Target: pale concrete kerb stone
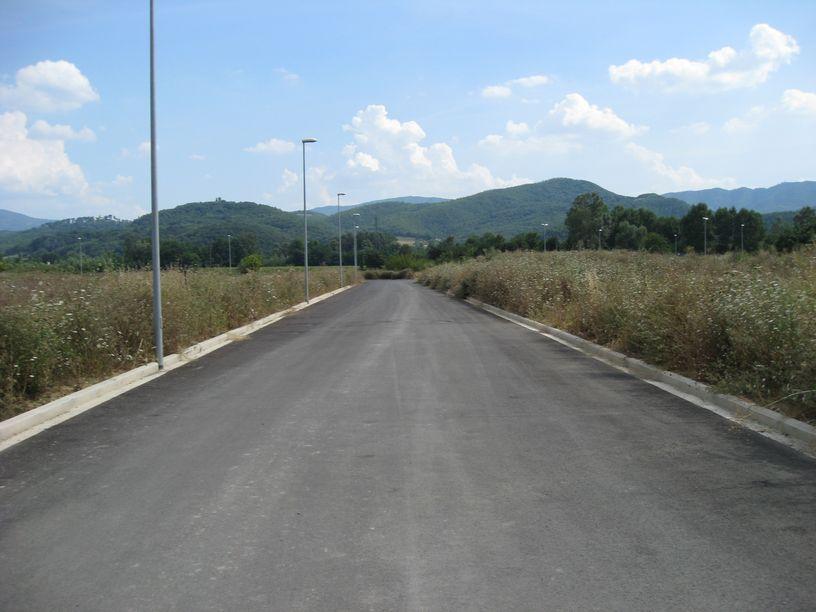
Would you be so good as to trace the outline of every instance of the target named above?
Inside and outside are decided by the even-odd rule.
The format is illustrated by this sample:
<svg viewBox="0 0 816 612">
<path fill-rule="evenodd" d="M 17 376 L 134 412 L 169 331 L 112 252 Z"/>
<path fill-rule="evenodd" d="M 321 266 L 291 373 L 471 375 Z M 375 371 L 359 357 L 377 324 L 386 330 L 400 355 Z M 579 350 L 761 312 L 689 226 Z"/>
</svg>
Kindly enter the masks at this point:
<svg viewBox="0 0 816 612">
<path fill-rule="evenodd" d="M 733 421 L 795 447 L 812 455 L 816 454 L 816 428 L 808 424 L 742 399 L 714 391 L 710 386 L 678 374 L 660 369 L 635 358 L 630 357 L 564 331 L 501 309 L 472 298 L 466 298 L 467 302 L 490 313 L 543 334 L 569 347 L 587 354 L 599 360 L 624 370 L 633 375 Z M 792 443 L 781 436 L 790 438 L 797 443 Z"/>
<path fill-rule="evenodd" d="M 163 370 L 159 371 L 157 363 L 151 362 L 115 376 L 13 417 L 0 423 L 0 450 L 7 448 L 46 429 L 77 415 L 187 363 L 240 339 L 293 313 L 345 291 L 357 285 L 348 285 L 312 298 L 309 302 L 302 302 L 282 311 L 269 315 L 239 328 L 234 329 L 189 347 L 180 353 L 165 356 Z"/>
</svg>

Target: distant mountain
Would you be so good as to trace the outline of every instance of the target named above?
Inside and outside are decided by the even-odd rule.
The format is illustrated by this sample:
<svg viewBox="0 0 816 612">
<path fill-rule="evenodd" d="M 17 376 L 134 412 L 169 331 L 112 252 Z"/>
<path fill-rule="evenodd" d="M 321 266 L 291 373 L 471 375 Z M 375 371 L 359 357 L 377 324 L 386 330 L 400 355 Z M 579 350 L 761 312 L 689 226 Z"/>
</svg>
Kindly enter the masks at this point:
<svg viewBox="0 0 816 612">
<path fill-rule="evenodd" d="M 618 195 L 591 182 L 566 178 L 556 178 L 542 182 L 488 191 L 465 197 L 432 204 L 405 204 L 397 206 L 386 203 L 376 203 L 358 207 L 360 227 L 367 230 L 377 229 L 398 235 L 427 238 L 439 238 L 452 235 L 458 238 L 490 232 L 511 236 L 526 231 L 541 231 L 541 223 L 548 223 L 554 231 L 562 228 L 565 216 L 573 200 L 579 195 L 589 192 L 597 192 L 611 208 L 618 205 L 630 208 L 646 208 L 661 216 L 682 216 L 689 207 L 684 201 L 653 194 L 646 194 L 636 197 Z"/>
<path fill-rule="evenodd" d="M 160 224 L 162 241 L 177 240 L 203 247 L 231 234 L 235 240 L 252 235 L 259 251 L 268 254 L 274 252 L 275 248 L 293 239 L 302 237 L 302 217 L 299 213 L 283 211 L 274 207 L 248 202 L 219 201 L 192 203 L 160 211 Z M 150 216 L 146 215 L 131 221 L 123 221 L 110 216 L 72 219 L 48 223 L 25 231 L 0 234 L 0 254 L 10 255 L 21 254 L 31 257 L 39 257 L 47 255 L 64 256 L 78 251 L 78 238 L 82 238 L 83 251 L 90 256 L 108 253 L 122 253 L 125 240 L 144 240 L 150 237 Z M 312 215 L 309 220 L 310 239 L 323 240 L 334 236 L 334 227 L 325 216 Z"/>
<path fill-rule="evenodd" d="M 694 191 L 687 191 L 667 193 L 663 196 L 676 198 L 691 204 L 703 202 L 714 208 L 731 207 L 752 209 L 762 213 L 780 212 L 798 209 L 804 206 L 816 206 L 816 181 L 803 181 L 799 182 L 786 182 L 767 188 L 740 188 L 728 190 L 717 188 Z"/>
<path fill-rule="evenodd" d="M 0 209 L 0 231 L 20 231 L 36 227 L 48 222 L 49 220 L 36 218 L 8 210 Z"/>
<path fill-rule="evenodd" d="M 372 204 L 387 203 L 429 204 L 447 201 L 446 198 L 415 196 L 405 196 L 401 197 L 391 198 L 365 202 L 354 205 L 344 206 L 340 207 L 341 213 L 358 207 Z M 313 212 L 325 215 L 333 215 L 337 213 L 337 206 L 329 205 L 308 209 Z"/>
</svg>

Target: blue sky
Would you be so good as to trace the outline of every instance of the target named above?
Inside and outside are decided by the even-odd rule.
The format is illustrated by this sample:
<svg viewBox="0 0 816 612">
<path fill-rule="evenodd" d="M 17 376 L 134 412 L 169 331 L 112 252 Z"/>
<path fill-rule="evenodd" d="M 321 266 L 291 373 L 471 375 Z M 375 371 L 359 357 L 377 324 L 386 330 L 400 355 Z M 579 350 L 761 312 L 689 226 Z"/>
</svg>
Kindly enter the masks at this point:
<svg viewBox="0 0 816 612">
<path fill-rule="evenodd" d="M 331 203 L 337 191 L 349 192 L 347 203 L 404 195 L 455 196 L 559 176 L 587 179 L 625 195 L 711 187 L 768 186 L 787 180 L 816 179 L 816 7 L 815 2 L 491 2 L 442 0 L 403 2 L 302 2 L 157 0 L 159 194 L 162 207 L 216 198 L 259 201 L 290 210 L 300 207 L 300 137 L 313 136 L 320 140 L 308 149 L 309 206 Z M 147 1 L 4 0 L 0 14 L 0 207 L 32 215 L 55 218 L 111 213 L 129 219 L 149 209 L 148 138 Z"/>
</svg>

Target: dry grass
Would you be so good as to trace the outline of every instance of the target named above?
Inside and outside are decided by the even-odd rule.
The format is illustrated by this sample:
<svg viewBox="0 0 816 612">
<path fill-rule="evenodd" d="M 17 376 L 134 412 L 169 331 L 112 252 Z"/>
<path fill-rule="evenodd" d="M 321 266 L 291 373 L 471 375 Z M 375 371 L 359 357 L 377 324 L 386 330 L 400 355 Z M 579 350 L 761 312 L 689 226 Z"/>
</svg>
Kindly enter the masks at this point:
<svg viewBox="0 0 816 612">
<path fill-rule="evenodd" d="M 419 273 L 420 282 L 441 290 L 451 289 L 461 296 L 469 296 L 565 330 L 667 369 L 716 385 L 721 390 L 746 397 L 765 405 L 793 393 L 816 389 L 816 248 L 783 255 L 681 257 L 628 252 L 507 253 L 456 264 L 441 265 Z M 807 393 L 773 406 L 785 413 L 812 421 L 816 420 L 816 393 Z"/>
<path fill-rule="evenodd" d="M 152 305 L 150 275 L 146 272 L 113 272 L 104 274 L 0 273 L 0 418 L 7 418 L 50 399 L 150 361 L 153 357 Z M 204 270 L 192 272 L 169 271 L 162 273 L 165 355 L 303 301 L 303 270 L 295 268 L 279 268 L 243 275 L 222 270 Z M 338 268 L 312 268 L 310 278 L 310 293 L 315 296 L 339 287 Z"/>
</svg>

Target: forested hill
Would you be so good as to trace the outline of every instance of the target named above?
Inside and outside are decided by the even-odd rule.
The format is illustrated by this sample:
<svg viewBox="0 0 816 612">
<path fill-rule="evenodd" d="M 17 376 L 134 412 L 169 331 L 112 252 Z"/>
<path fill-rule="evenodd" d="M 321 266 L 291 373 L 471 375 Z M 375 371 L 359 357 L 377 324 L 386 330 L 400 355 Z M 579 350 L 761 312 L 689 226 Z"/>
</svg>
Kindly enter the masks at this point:
<svg viewBox="0 0 816 612">
<path fill-rule="evenodd" d="M 302 215 L 251 202 L 231 202 L 220 200 L 213 202 L 191 203 L 160 211 L 160 230 L 163 243 L 173 240 L 200 247 L 225 240 L 228 233 L 235 239 L 250 243 L 262 253 L 271 253 L 284 243 L 302 237 L 303 227 Z M 18 253 L 32 257 L 51 255 L 59 257 L 78 252 L 78 238 L 82 239 L 83 251 L 90 256 L 122 252 L 126 241 L 140 241 L 150 239 L 150 215 L 145 215 L 133 221 L 124 221 L 111 217 L 89 217 L 52 222 L 33 229 L 0 235 L 0 254 L 12 255 Z M 325 216 L 314 214 L 309 217 L 310 239 L 324 240 L 334 235 L 334 227 Z"/>
<path fill-rule="evenodd" d="M 683 201 L 654 194 L 646 194 L 636 197 L 618 195 L 591 182 L 566 178 L 556 178 L 537 183 L 487 191 L 461 198 L 433 204 L 398 204 L 376 203 L 356 208 L 361 228 L 369 230 L 377 229 L 399 235 L 434 238 L 451 235 L 459 238 L 490 232 L 511 236 L 526 231 L 540 231 L 542 223 L 548 223 L 555 229 L 561 228 L 568 209 L 576 196 L 589 192 L 597 192 L 611 209 L 619 205 L 628 208 L 646 208 L 661 216 L 682 216 L 690 206 Z"/>
<path fill-rule="evenodd" d="M 386 203 L 398 205 L 407 204 L 429 204 L 447 201 L 447 198 L 415 196 L 403 196 L 398 197 L 383 199 L 360 203 L 355 205 L 341 206 L 341 212 L 345 212 L 352 209 L 373 204 L 377 204 Z M 337 211 L 337 207 L 332 205 L 328 205 L 309 209 L 312 212 L 328 215 L 334 215 Z"/>
<path fill-rule="evenodd" d="M 816 181 L 801 181 L 799 182 L 786 182 L 767 188 L 740 188 L 728 190 L 719 188 L 668 193 L 663 195 L 680 199 L 690 204 L 704 202 L 714 209 L 724 207 L 745 208 L 767 213 L 796 210 L 805 206 L 816 206 Z"/>
<path fill-rule="evenodd" d="M 36 227 L 48 222 L 49 220 L 36 218 L 20 213 L 4 209 L 0 209 L 0 231 L 20 231 Z"/>
</svg>

